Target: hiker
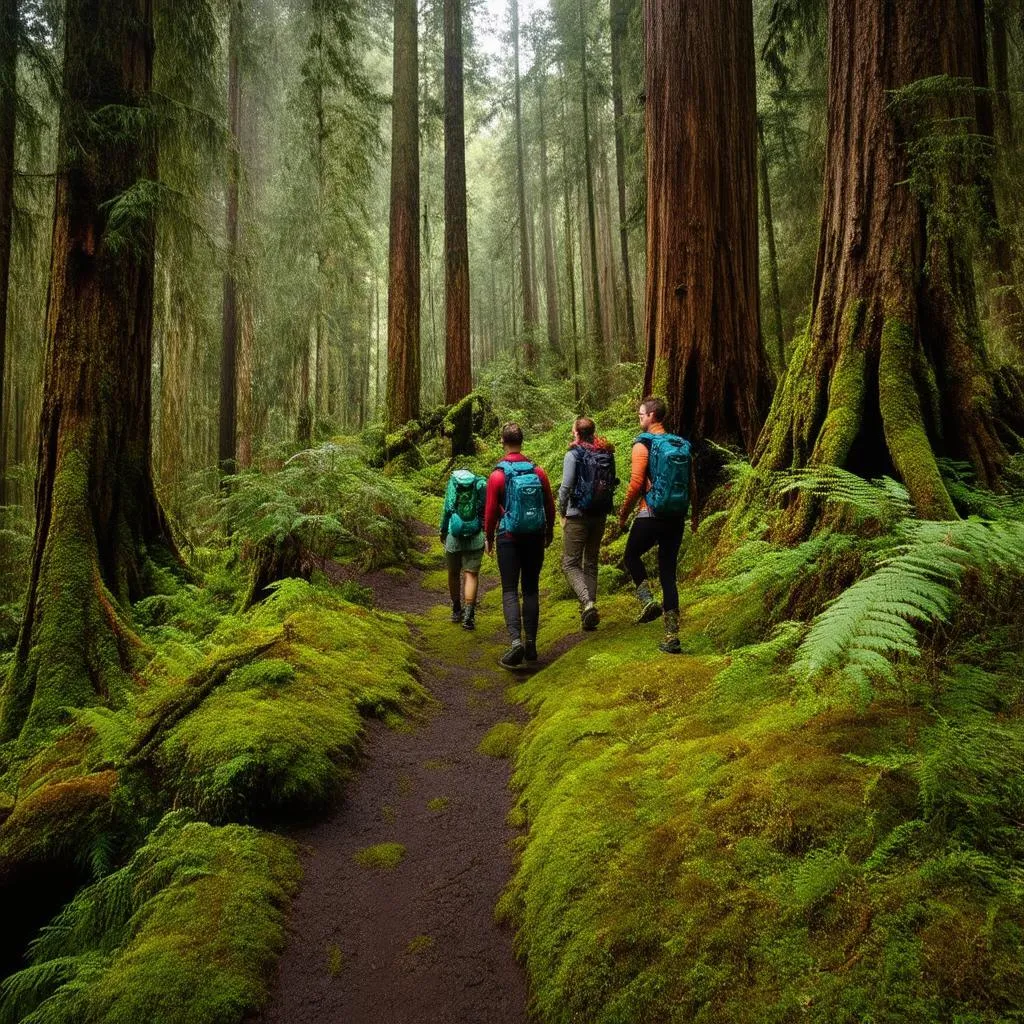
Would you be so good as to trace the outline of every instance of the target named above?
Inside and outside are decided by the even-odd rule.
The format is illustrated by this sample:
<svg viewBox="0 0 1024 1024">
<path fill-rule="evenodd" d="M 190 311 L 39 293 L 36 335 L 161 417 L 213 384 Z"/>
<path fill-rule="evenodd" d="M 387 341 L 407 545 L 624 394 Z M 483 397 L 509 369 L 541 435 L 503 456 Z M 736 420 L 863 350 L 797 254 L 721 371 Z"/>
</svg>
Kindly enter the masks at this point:
<svg viewBox="0 0 1024 1024">
<path fill-rule="evenodd" d="M 475 629 L 475 606 L 484 547 L 483 521 L 486 489 L 485 479 L 466 469 L 458 469 L 451 474 L 447 486 L 440 529 L 440 537 L 445 549 L 451 605 L 451 621 L 468 630 Z"/>
<path fill-rule="evenodd" d="M 664 425 L 667 409 L 663 398 L 645 397 L 639 407 L 638 414 L 641 430 L 632 447 L 630 481 L 618 518 L 619 529 L 624 531 L 631 509 L 638 504 L 638 510 L 628 536 L 624 558 L 626 567 L 635 585 L 641 609 L 637 622 L 645 623 L 665 615 L 665 637 L 658 647 L 661 651 L 674 654 L 681 653 L 679 638 L 679 603 L 676 576 L 676 565 L 688 509 L 692 466 L 690 445 L 687 440 L 666 432 Z M 648 584 L 643 555 L 656 545 L 658 552 L 658 570 L 662 592 L 662 605 L 655 600 Z"/>
<path fill-rule="evenodd" d="M 498 567 L 501 579 L 503 612 L 511 643 L 499 661 L 502 666 L 510 669 L 538 659 L 536 642 L 539 619 L 539 580 L 546 547 L 552 542 L 555 510 L 549 481 L 545 472 L 522 455 L 523 432 L 518 424 L 511 422 L 502 426 L 501 437 L 505 455 L 487 480 L 484 522 L 487 554 L 494 552 L 496 542 Z M 520 587 L 522 594 L 522 606 L 520 610 Z"/>
<path fill-rule="evenodd" d="M 557 497 L 557 505 L 563 528 L 563 546 L 562 567 L 569 584 L 579 600 L 582 629 L 589 631 L 597 628 L 600 618 L 596 604 L 599 552 L 607 517 L 614 510 L 614 493 L 617 482 L 613 446 L 602 438 L 595 438 L 596 424 L 589 417 L 579 417 L 574 421 L 571 444 L 563 460 L 563 474 Z"/>
</svg>

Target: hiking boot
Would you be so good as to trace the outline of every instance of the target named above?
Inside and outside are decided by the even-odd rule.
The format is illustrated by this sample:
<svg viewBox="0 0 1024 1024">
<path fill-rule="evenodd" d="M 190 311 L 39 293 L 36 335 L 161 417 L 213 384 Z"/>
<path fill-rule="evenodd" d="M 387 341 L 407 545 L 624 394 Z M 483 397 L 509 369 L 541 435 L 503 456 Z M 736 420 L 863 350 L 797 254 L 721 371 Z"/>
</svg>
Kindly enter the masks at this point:
<svg viewBox="0 0 1024 1024">
<path fill-rule="evenodd" d="M 660 617 L 662 613 L 662 606 L 654 599 L 647 583 L 643 582 L 636 587 L 637 597 L 641 606 L 641 610 L 636 623 L 647 623 Z"/>
<path fill-rule="evenodd" d="M 538 654 L 535 641 L 531 640 L 526 640 L 524 648 L 524 657 L 526 662 L 532 663 L 536 663 L 538 659 Z"/>
<path fill-rule="evenodd" d="M 582 610 L 581 615 L 581 622 L 583 631 L 592 631 L 596 629 L 600 621 L 600 616 L 597 608 L 593 601 L 588 601 Z"/>
<path fill-rule="evenodd" d="M 679 621 L 679 614 L 678 610 L 665 611 L 665 635 L 663 640 L 659 645 L 659 650 L 664 653 L 675 654 L 682 654 L 681 646 L 678 635 Z"/>
<path fill-rule="evenodd" d="M 502 656 L 499 660 L 499 664 L 503 667 L 510 669 L 518 668 L 523 662 L 525 653 L 523 645 L 517 640 L 512 643 L 510 647 Z"/>
<path fill-rule="evenodd" d="M 475 629 L 475 605 L 467 605 L 464 611 L 461 623 L 463 628 L 470 631 Z"/>
<path fill-rule="evenodd" d="M 463 619 L 463 610 L 461 604 L 452 602 L 450 621 L 455 624 L 460 624 Z"/>
</svg>

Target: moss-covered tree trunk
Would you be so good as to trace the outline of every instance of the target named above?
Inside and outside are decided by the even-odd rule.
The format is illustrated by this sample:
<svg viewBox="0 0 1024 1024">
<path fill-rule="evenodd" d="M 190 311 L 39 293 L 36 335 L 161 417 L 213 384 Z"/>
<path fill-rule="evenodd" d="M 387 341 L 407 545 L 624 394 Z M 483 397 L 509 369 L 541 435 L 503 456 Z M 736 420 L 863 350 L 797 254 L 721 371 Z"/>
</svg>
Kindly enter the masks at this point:
<svg viewBox="0 0 1024 1024">
<path fill-rule="evenodd" d="M 511 0 L 512 39 L 513 43 L 514 119 L 516 142 L 517 176 L 517 207 L 518 211 L 523 312 L 524 356 L 526 367 L 535 368 L 538 354 L 536 340 L 538 317 L 538 311 L 534 285 L 533 261 L 530 249 L 525 180 L 525 161 L 521 104 L 521 83 L 519 63 L 520 39 L 518 0 Z"/>
<path fill-rule="evenodd" d="M 157 146 L 149 105 L 154 51 L 151 0 L 67 0 L 64 69 L 47 324 L 47 347 L 36 486 L 36 528 L 29 590 L 15 660 L 4 694 L 0 731 L 1 737 L 33 736 L 56 723 L 63 707 L 84 705 L 115 697 L 130 682 L 135 641 L 122 623 L 120 606 L 146 592 L 148 559 L 159 549 L 173 552 L 174 545 L 154 490 L 150 461 L 152 320 Z"/>
<path fill-rule="evenodd" d="M 754 447 L 768 403 L 770 383 L 759 323 L 755 79 L 752 3 L 748 0 L 700 0 L 685 4 L 653 0 L 645 6 L 646 89 L 645 122 L 648 184 L 645 391 L 664 392 L 674 428 L 690 436 Z"/>
<path fill-rule="evenodd" d="M 17 96 L 16 91 L 18 11 L 17 0 L 0 0 L 0 505 L 5 504 L 7 462 L 5 420 L 6 366 L 6 333 L 13 217 L 15 139 Z"/>
<path fill-rule="evenodd" d="M 895 472 L 905 482 L 919 515 L 942 519 L 956 516 L 937 464 L 939 454 L 969 461 L 983 485 L 994 485 L 1007 452 L 994 413 L 994 385 L 981 337 L 968 232 L 961 228 L 976 207 L 978 165 L 970 159 L 978 132 L 978 86 L 985 83 L 983 4 L 973 0 L 910 0 L 882 8 L 872 0 L 831 0 L 829 22 L 828 134 L 823 214 L 809 329 L 792 359 L 754 456 L 757 466 L 773 470 L 816 465 L 838 465 L 869 476 Z"/>
<path fill-rule="evenodd" d="M 445 110 L 445 309 L 446 331 L 445 362 L 445 402 L 453 406 L 472 391 L 470 320 L 470 294 L 463 85 L 462 0 L 444 0 Z M 472 450 L 472 406 L 465 408 L 455 424 L 452 436 L 452 454 L 457 456 Z"/>
<path fill-rule="evenodd" d="M 394 50 L 388 304 L 387 422 L 392 429 L 419 416 L 420 405 L 420 283 L 418 65 L 418 25 L 416 0 L 394 0 Z"/>
</svg>

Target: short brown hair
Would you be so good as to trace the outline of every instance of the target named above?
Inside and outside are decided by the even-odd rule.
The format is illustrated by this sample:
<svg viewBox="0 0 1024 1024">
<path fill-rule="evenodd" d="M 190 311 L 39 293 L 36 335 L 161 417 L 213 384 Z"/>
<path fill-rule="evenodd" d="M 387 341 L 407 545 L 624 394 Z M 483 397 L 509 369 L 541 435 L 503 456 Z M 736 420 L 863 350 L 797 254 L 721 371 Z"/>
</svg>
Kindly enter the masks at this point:
<svg viewBox="0 0 1024 1024">
<path fill-rule="evenodd" d="M 507 422 L 501 429 L 501 440 L 503 445 L 514 446 L 520 446 L 523 442 L 523 431 L 519 424 L 515 422 Z"/>
<path fill-rule="evenodd" d="M 656 422 L 660 423 L 665 420 L 667 413 L 667 406 L 665 401 L 661 397 L 653 396 L 647 396 L 641 401 L 640 405 L 648 415 L 653 415 Z"/>
<path fill-rule="evenodd" d="M 574 423 L 574 428 L 582 442 L 592 442 L 595 436 L 596 426 L 594 420 L 588 417 L 581 416 L 576 419 Z"/>
</svg>

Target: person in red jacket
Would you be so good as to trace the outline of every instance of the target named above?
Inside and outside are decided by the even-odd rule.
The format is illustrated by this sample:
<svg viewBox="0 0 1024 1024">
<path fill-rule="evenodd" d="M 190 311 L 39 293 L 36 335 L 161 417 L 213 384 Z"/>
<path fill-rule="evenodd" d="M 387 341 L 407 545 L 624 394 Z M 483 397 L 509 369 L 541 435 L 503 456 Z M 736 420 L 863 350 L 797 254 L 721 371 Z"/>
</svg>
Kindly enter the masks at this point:
<svg viewBox="0 0 1024 1024">
<path fill-rule="evenodd" d="M 511 643 L 499 662 L 505 668 L 515 668 L 525 661 L 532 663 L 537 661 L 536 639 L 539 620 L 539 581 L 546 547 L 552 542 L 555 518 L 555 509 L 550 483 L 545 471 L 522 455 L 523 431 L 517 423 L 511 422 L 503 426 L 501 436 L 505 457 L 490 475 L 487 483 L 484 520 L 486 550 L 489 555 L 497 549 L 497 561 L 501 579 L 503 612 Z M 520 609 L 520 588 L 522 593 L 522 604 Z"/>
</svg>

